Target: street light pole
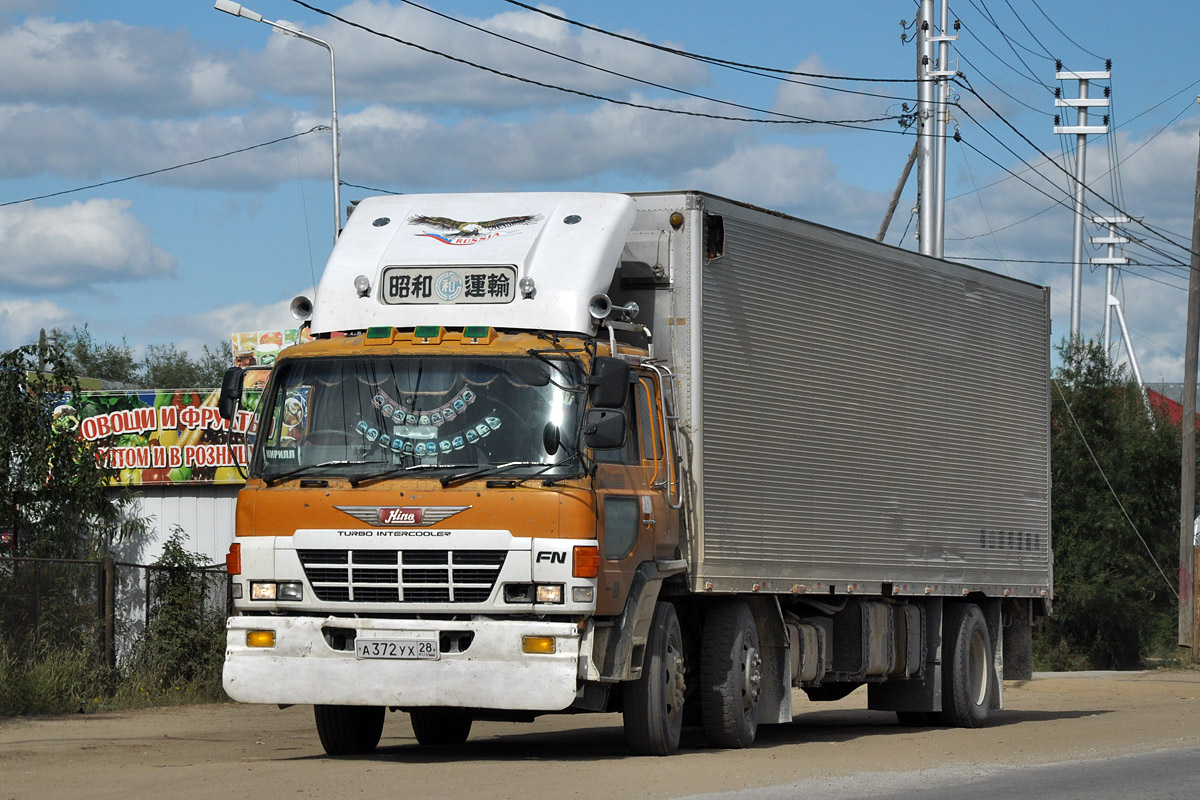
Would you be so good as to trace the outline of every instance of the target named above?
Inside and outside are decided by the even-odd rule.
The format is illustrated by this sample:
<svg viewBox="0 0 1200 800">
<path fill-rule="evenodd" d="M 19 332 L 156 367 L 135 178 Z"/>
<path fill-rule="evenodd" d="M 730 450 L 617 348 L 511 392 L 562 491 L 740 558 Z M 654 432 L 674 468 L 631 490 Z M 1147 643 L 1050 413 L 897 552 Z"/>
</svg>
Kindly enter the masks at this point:
<svg viewBox="0 0 1200 800">
<path fill-rule="evenodd" d="M 266 19 L 260 14 L 230 0 L 216 0 L 214 8 L 235 16 L 266 24 L 288 35 L 323 46 L 329 53 L 331 70 L 332 98 L 332 115 L 331 120 L 333 193 L 335 212 L 335 242 L 340 234 L 341 226 L 340 178 L 339 169 L 339 133 L 337 107 L 335 59 L 333 48 L 328 42 L 308 34 L 288 24 Z"/>
</svg>

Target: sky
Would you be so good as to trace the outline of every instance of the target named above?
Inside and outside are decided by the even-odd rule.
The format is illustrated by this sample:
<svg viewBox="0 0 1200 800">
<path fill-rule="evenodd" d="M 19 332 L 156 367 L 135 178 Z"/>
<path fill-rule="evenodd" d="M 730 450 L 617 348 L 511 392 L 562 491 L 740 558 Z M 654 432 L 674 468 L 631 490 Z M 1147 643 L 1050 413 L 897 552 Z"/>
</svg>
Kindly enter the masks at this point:
<svg viewBox="0 0 1200 800">
<path fill-rule="evenodd" d="M 915 0 L 663 3 L 568 0 L 526 8 L 507 1 L 251 0 L 246 7 L 330 42 L 336 55 L 342 203 L 385 192 L 702 190 L 874 237 L 915 140 L 902 124 L 916 97 Z M 212 0 L 0 0 L 0 349 L 37 341 L 39 329 L 87 327 L 96 339 L 133 346 L 172 343 L 194 355 L 237 331 L 291 327 L 290 298 L 312 290 L 334 241 L 330 61 L 324 48 L 214 9 Z M 1087 218 L 1124 213 L 1135 218 L 1116 290 L 1146 382 L 1182 380 L 1187 276 L 1200 123 L 1200 6 L 1168 0 L 1092 0 L 1084 14 L 1077 0 L 954 0 L 950 15 L 961 22 L 949 65 L 957 68 L 947 153 L 946 257 L 1052 288 L 1053 343 L 1069 332 L 1075 137 L 1053 134 L 1055 113 L 1072 125 L 1074 110 L 1054 108 L 1054 89 L 1076 97 L 1076 82 L 1055 80 L 1056 59 L 1068 70 L 1103 70 L 1111 58 L 1111 79 L 1091 82 L 1092 98 L 1111 88 L 1108 132 L 1087 139 Z M 1105 271 L 1084 267 L 1082 334 L 1099 339 L 1103 329 Z M 916 172 L 909 179 L 884 241 L 916 250 Z M 732 67 L 666 52 L 663 47 L 733 63 Z M 1084 256 L 1107 254 L 1089 243 Z"/>
</svg>

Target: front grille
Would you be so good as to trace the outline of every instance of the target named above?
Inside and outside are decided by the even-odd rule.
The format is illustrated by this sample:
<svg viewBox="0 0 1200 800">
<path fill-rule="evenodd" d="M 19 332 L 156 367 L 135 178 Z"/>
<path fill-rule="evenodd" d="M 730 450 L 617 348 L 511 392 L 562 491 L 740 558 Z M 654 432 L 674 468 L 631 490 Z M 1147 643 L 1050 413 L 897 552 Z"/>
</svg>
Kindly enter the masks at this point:
<svg viewBox="0 0 1200 800">
<path fill-rule="evenodd" d="M 329 602 L 358 602 L 410 604 L 449 603 L 484 603 L 490 597 L 508 552 L 501 550 L 351 550 L 297 550 L 301 564 L 317 598 Z"/>
</svg>

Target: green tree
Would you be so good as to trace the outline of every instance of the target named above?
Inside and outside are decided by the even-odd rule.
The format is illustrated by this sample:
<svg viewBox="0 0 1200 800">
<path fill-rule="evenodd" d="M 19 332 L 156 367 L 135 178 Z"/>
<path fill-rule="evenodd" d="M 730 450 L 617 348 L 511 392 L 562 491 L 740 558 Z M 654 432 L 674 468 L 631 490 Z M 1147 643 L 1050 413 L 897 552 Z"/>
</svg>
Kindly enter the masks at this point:
<svg viewBox="0 0 1200 800">
<path fill-rule="evenodd" d="M 1052 389 L 1052 432 L 1053 520 L 1056 601 L 1053 616 L 1038 630 L 1038 652 L 1044 665 L 1123 669 L 1138 667 L 1146 653 L 1168 647 L 1174 635 L 1177 604 L 1170 581 L 1177 568 L 1181 430 L 1163 416 L 1150 414 L 1137 384 L 1111 363 L 1100 343 L 1075 341 L 1061 344 L 1062 366 L 1057 370 Z"/>
<path fill-rule="evenodd" d="M 120 344 L 97 342 L 85 322 L 82 328 L 73 327 L 69 333 L 57 328 L 52 332 L 77 375 L 126 384 L 137 385 L 139 378 L 139 369 L 131 348 L 123 338 Z"/>
<path fill-rule="evenodd" d="M 151 621 L 131 663 L 131 677 L 146 688 L 162 692 L 181 685 L 194 684 L 193 688 L 204 688 L 213 697 L 221 695 L 220 678 L 225 646 L 225 593 L 223 573 L 205 572 L 208 558 L 185 549 L 186 533 L 176 525 L 163 546 L 163 551 L 151 575 Z"/>
<path fill-rule="evenodd" d="M 74 327 L 68 332 L 58 329 L 52 331 L 76 375 L 119 383 L 139 388 L 198 388 L 219 386 L 226 368 L 233 363 L 229 340 L 222 340 L 212 347 L 205 344 L 199 357 L 194 358 L 173 343 L 148 345 L 141 360 L 136 359 L 132 349 L 125 339 L 118 344 L 97 341 L 85 323 L 82 328 Z"/>
<path fill-rule="evenodd" d="M 5 353 L 0 359 L 0 530 L 9 534 L 11 550 L 25 557 L 84 558 L 106 551 L 114 538 L 132 529 L 124 514 L 129 498 L 107 487 L 108 472 L 97 462 L 92 445 L 75 435 L 78 421 L 69 400 L 80 391 L 71 359 L 61 347 L 51 347 L 45 357 L 46 372 L 40 372 L 38 347 L 31 345 Z"/>
<path fill-rule="evenodd" d="M 232 363 L 231 347 L 229 341 L 222 341 L 213 350 L 207 345 L 203 346 L 202 355 L 197 359 L 192 359 L 186 351 L 180 351 L 175 344 L 148 345 L 141 366 L 140 380 L 145 388 L 191 388 L 220 386 L 224 372 Z"/>
</svg>

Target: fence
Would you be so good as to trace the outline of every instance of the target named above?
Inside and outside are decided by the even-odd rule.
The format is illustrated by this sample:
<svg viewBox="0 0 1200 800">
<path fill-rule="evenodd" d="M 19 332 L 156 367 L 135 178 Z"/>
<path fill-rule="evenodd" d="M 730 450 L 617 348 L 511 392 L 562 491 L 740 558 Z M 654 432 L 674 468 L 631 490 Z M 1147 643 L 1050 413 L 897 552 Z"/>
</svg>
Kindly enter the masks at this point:
<svg viewBox="0 0 1200 800">
<path fill-rule="evenodd" d="M 19 652 L 34 654 L 48 647 L 69 647 L 94 654 L 98 662 L 113 668 L 149 627 L 181 580 L 187 581 L 187 601 L 198 616 L 229 613 L 232 606 L 230 582 L 222 564 L 196 569 L 119 562 L 112 559 L 80 560 L 0 557 L 0 637 Z"/>
</svg>

